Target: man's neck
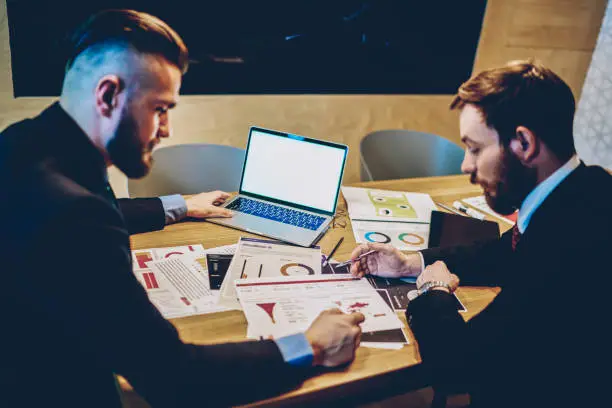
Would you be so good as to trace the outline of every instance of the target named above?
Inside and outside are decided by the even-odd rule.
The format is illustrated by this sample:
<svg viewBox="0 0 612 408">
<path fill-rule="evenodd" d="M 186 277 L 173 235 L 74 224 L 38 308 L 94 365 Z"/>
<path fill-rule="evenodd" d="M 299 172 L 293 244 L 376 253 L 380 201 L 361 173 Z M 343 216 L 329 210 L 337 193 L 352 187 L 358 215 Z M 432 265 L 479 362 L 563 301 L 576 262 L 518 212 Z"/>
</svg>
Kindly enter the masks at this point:
<svg viewBox="0 0 612 408">
<path fill-rule="evenodd" d="M 559 184 L 573 171 L 580 165 L 580 161 L 576 156 L 572 156 L 569 160 L 563 163 L 545 177 L 526 197 L 522 202 L 520 207 L 517 225 L 520 232 L 524 233 L 528 226 L 531 218 L 533 214 Z M 550 166 L 550 168 L 555 168 L 555 166 Z M 542 172 L 543 176 L 547 172 Z"/>
<path fill-rule="evenodd" d="M 81 107 L 69 102 L 67 97 L 63 96 L 60 97 L 59 104 L 69 117 L 70 116 L 83 132 L 90 140 L 91 142 L 102 155 L 108 169 L 112 164 L 99 132 L 94 132 L 93 120 L 88 118 L 88 113 Z"/>
<path fill-rule="evenodd" d="M 546 180 L 567 162 L 567 160 L 560 161 L 556 156 L 549 153 L 546 158 L 543 159 L 536 169 L 537 179 L 537 184 L 539 184 Z"/>
</svg>

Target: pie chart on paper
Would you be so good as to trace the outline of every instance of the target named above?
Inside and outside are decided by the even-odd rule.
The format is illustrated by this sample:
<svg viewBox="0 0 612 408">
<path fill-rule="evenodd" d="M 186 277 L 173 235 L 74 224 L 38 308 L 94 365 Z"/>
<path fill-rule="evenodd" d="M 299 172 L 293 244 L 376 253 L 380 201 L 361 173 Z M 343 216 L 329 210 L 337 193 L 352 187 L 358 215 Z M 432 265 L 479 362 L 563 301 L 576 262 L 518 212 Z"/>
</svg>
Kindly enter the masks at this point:
<svg viewBox="0 0 612 408">
<path fill-rule="evenodd" d="M 283 276 L 291 276 L 310 275 L 314 275 L 315 273 L 313 269 L 309 266 L 304 264 L 298 263 L 289 263 L 281 266 L 280 271 Z"/>
<path fill-rule="evenodd" d="M 408 245 L 420 246 L 420 245 L 424 244 L 425 240 L 425 238 L 415 233 L 403 233 L 399 234 L 398 239 L 402 242 Z"/>
<path fill-rule="evenodd" d="M 391 242 L 391 238 L 387 235 L 381 232 L 372 231 L 364 233 L 364 237 L 368 242 L 381 243 L 387 243 Z"/>
</svg>

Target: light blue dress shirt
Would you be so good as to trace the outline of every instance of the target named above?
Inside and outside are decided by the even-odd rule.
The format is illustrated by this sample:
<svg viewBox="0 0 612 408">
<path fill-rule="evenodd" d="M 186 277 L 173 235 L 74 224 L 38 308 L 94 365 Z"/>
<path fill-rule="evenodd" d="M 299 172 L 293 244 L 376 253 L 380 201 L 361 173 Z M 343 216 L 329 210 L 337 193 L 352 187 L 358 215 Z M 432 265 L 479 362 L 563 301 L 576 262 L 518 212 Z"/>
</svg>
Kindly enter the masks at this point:
<svg viewBox="0 0 612 408">
<path fill-rule="evenodd" d="M 303 333 L 300 333 L 283 337 L 275 340 L 276 343 L 285 361 L 289 364 L 302 367 L 307 367 L 312 365 L 313 355 L 312 347 Z M 187 213 L 187 207 L 185 199 L 179 194 L 174 195 L 160 197 L 164 209 L 166 225 L 178 222 L 186 217 Z"/>
<path fill-rule="evenodd" d="M 521 205 L 518 216 L 517 225 L 520 233 L 523 234 L 527 228 L 533 214 L 539 207 L 553 190 L 570 174 L 580 165 L 580 160 L 575 154 L 562 166 L 530 192 Z M 420 251 L 419 253 L 421 260 L 421 270 L 425 270 L 424 258 Z"/>
<path fill-rule="evenodd" d="M 580 161 L 576 154 L 574 155 L 561 167 L 534 188 L 525 199 L 521 205 L 519 212 L 517 223 L 518 230 L 522 235 L 528 227 L 531 218 L 534 213 L 556 187 L 570 174 L 580 165 Z"/>
<path fill-rule="evenodd" d="M 162 202 L 165 214 L 165 221 L 166 225 L 170 224 L 175 223 L 185 218 L 187 214 L 187 205 L 185 199 L 179 194 L 172 195 L 159 197 Z"/>
</svg>

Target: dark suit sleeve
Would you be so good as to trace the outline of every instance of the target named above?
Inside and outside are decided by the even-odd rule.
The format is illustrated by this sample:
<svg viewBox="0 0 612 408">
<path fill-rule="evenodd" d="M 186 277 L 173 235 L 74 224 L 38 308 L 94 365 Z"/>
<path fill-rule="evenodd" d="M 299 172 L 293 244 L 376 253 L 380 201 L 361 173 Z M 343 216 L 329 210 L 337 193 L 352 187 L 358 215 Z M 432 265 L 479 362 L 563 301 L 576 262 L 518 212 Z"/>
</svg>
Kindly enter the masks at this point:
<svg viewBox="0 0 612 408">
<path fill-rule="evenodd" d="M 143 198 L 129 199 L 125 198 L 117 200 L 126 225 L 130 234 L 154 231 L 163 229 L 165 225 L 165 215 L 162 201 L 158 198 Z"/>
<path fill-rule="evenodd" d="M 45 259 L 46 270 L 59 272 L 41 274 L 41 279 L 32 282 L 50 296 L 43 298 L 43 310 L 58 322 L 58 330 L 62 330 L 75 338 L 75 347 L 86 347 L 92 358 L 91 362 L 127 378 L 134 388 L 154 406 L 164 407 L 193 405 L 222 406 L 237 404 L 281 392 L 296 386 L 312 369 L 298 369 L 285 363 L 275 342 L 267 341 L 201 346 L 185 344 L 180 340 L 176 330 L 150 303 L 144 290 L 133 275 L 130 255 L 129 238 L 118 213 L 102 200 L 92 197 L 81 199 L 64 209 L 66 213 L 47 226 L 39 238 L 37 259 Z M 58 256 L 69 248 L 70 256 Z"/>
<path fill-rule="evenodd" d="M 429 265 L 439 260 L 445 262 L 451 272 L 460 277 L 461 285 L 474 286 L 481 286 L 486 285 L 496 286 L 501 284 L 505 277 L 499 275 L 500 268 L 498 266 L 501 259 L 505 259 L 510 255 L 511 249 L 511 230 L 509 230 L 499 239 L 467 246 L 462 246 L 447 248 L 433 248 L 422 251 L 425 265 Z"/>
<path fill-rule="evenodd" d="M 601 356 L 589 357 L 591 350 L 598 350 L 591 344 L 607 312 L 596 285 L 588 289 L 572 288 L 576 279 L 588 282 L 587 276 L 608 280 L 605 269 L 610 238 L 592 233 L 593 242 L 582 241 L 570 246 L 567 242 L 567 236 L 552 230 L 544 237 L 549 240 L 527 254 L 510 270 L 514 276 L 486 309 L 466 323 L 457 311 L 451 295 L 440 291 L 431 291 L 409 303 L 406 316 L 417 341 L 424 366 L 435 386 L 449 393 L 457 392 L 490 391 L 490 389 L 477 389 L 484 384 L 504 387 L 501 379 L 495 382 L 501 370 L 507 378 L 515 378 L 523 386 L 530 384 L 543 388 L 542 378 L 559 389 L 563 389 L 563 384 L 577 380 L 570 373 L 600 372 L 590 368 Z M 567 360 L 562 358 L 567 352 L 568 340 L 581 357 Z M 497 259 L 500 265 L 511 262 L 508 257 Z M 577 231 L 582 236 L 589 237 L 587 228 Z M 551 367 L 562 367 L 555 372 Z"/>
</svg>

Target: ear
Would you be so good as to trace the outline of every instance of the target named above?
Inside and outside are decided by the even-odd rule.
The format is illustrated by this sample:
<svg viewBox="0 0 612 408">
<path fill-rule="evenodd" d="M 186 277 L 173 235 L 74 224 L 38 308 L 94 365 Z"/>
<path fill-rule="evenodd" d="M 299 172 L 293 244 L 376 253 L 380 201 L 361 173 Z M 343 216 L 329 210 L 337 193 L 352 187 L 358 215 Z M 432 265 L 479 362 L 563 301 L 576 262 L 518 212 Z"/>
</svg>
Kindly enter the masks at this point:
<svg viewBox="0 0 612 408">
<path fill-rule="evenodd" d="M 540 150 L 540 144 L 539 140 L 529 128 L 522 126 L 518 126 L 516 129 L 514 138 L 511 139 L 509 146 L 511 150 L 520 161 L 525 165 L 531 165 L 538 155 Z"/>
<path fill-rule="evenodd" d="M 100 79 L 95 90 L 96 108 L 102 117 L 109 117 L 112 115 L 113 111 L 117 109 L 119 104 L 119 94 L 124 90 L 123 81 L 116 75 L 106 75 Z"/>
</svg>

